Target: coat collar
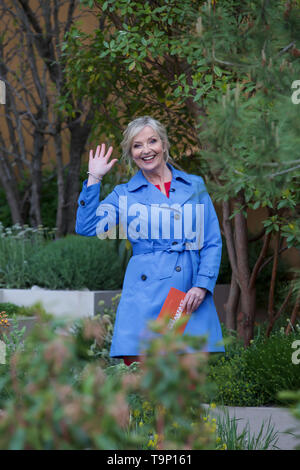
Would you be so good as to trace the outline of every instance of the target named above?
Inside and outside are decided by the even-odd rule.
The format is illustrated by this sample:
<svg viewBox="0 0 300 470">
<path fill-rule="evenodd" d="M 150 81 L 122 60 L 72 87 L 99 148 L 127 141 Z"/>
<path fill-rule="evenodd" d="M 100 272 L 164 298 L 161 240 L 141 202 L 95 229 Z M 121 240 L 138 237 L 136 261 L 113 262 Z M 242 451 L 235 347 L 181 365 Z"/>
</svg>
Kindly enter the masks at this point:
<svg viewBox="0 0 300 470">
<path fill-rule="evenodd" d="M 145 178 L 141 170 L 138 171 L 130 180 L 127 187 L 128 191 L 133 193 L 136 201 L 146 205 L 159 204 L 177 204 L 182 205 L 193 196 L 195 189 L 193 186 L 191 176 L 184 172 L 174 168 L 171 164 L 167 163 L 168 167 L 172 172 L 172 179 L 170 191 L 170 197 L 168 198 L 157 188 Z"/>
<path fill-rule="evenodd" d="M 150 184 L 143 174 L 141 170 L 139 170 L 130 180 L 128 183 L 128 190 L 130 191 L 134 191 L 138 189 L 143 186 L 149 186 Z M 187 185 L 191 185 L 191 179 L 189 175 L 182 171 L 178 170 L 171 165 L 172 164 L 167 163 L 167 165 L 172 172 L 172 185 L 175 181 L 181 181 Z"/>
</svg>

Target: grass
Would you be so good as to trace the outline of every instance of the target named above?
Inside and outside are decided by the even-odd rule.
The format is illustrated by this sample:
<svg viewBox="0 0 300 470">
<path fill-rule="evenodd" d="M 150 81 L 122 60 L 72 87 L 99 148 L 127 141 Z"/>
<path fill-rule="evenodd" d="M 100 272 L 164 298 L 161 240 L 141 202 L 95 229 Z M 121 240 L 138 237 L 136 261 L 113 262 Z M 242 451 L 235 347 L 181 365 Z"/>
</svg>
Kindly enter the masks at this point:
<svg viewBox="0 0 300 470">
<path fill-rule="evenodd" d="M 271 416 L 267 422 L 262 422 L 261 427 L 256 434 L 251 431 L 249 419 L 243 427 L 237 425 L 240 418 L 230 417 L 228 409 L 220 406 L 218 414 L 213 408 L 209 407 L 204 415 L 204 419 L 211 423 L 215 423 L 216 427 L 217 439 L 223 450 L 274 450 L 278 449 L 277 445 L 278 439 L 278 431 L 275 431 L 274 427 L 271 423 Z M 211 417 L 211 414 L 216 417 Z"/>
</svg>

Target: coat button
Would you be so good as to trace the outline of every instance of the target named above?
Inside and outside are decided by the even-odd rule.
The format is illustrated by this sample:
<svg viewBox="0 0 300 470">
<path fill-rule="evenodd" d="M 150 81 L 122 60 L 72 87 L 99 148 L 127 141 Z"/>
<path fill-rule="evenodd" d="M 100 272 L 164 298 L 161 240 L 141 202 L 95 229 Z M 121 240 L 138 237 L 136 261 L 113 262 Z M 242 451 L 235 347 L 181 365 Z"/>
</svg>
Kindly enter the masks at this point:
<svg viewBox="0 0 300 470">
<path fill-rule="evenodd" d="M 147 277 L 144 273 L 142 276 L 141 274 L 141 278 L 144 282 L 147 278 Z"/>
<path fill-rule="evenodd" d="M 177 245 L 179 243 L 175 241 L 174 242 L 173 240 L 172 245 Z"/>
<path fill-rule="evenodd" d="M 182 271 L 181 270 L 181 267 L 179 266 L 178 266 L 174 269 L 178 272 Z"/>
<path fill-rule="evenodd" d="M 169 192 L 175 192 L 175 188 L 170 188 Z"/>
<path fill-rule="evenodd" d="M 175 219 L 178 220 L 180 219 L 180 214 L 176 213 L 174 216 Z"/>
<path fill-rule="evenodd" d="M 84 200 L 80 200 L 80 204 L 81 206 L 85 206 L 85 201 Z"/>
</svg>

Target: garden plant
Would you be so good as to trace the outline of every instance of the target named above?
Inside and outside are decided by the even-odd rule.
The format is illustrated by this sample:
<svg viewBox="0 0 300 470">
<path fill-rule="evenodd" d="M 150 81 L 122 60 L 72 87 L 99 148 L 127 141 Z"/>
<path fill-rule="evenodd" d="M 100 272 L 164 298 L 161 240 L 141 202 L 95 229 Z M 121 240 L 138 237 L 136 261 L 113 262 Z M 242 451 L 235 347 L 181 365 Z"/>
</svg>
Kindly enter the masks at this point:
<svg viewBox="0 0 300 470">
<path fill-rule="evenodd" d="M 185 447 L 192 449 L 215 448 L 217 444 L 214 430 L 208 429 L 202 417 L 201 399 L 205 378 L 205 357 L 194 360 L 186 355 L 181 357 L 176 354 L 192 340 L 183 341 L 172 334 L 153 341 L 149 354 L 139 371 L 134 363 L 129 369 L 124 364 L 109 365 L 104 357 L 89 355 L 87 359 L 83 359 L 82 352 L 78 347 L 78 335 L 70 333 L 70 326 L 62 322 L 41 323 L 26 339 L 8 348 L 8 360 L 5 373 L 1 377 L 0 385 L 1 429 L 0 448 L 5 449 L 129 449 L 141 448 L 176 449 Z M 87 345 L 91 339 L 101 349 L 110 322 L 107 316 L 83 320 L 83 333 Z"/>
<path fill-rule="evenodd" d="M 44 227 L 33 228 L 19 225 L 4 228 L 0 222 L 0 286 L 6 288 L 30 288 L 35 285 L 41 287 L 51 289 L 79 290 L 83 289 L 98 290 L 121 289 L 124 271 L 128 260 L 121 251 L 122 244 L 116 246 L 108 241 L 95 238 L 89 238 L 72 235 L 54 241 L 55 230 Z"/>
<path fill-rule="evenodd" d="M 109 351 L 116 304 L 112 309 L 105 308 L 100 316 L 73 321 L 42 319 L 25 339 L 14 318 L 12 334 L 8 337 L 6 330 L 2 328 L 1 335 L 7 346 L 7 362 L 1 365 L 0 396 L 0 449 L 104 449 L 108 450 L 135 449 L 147 450 L 172 449 L 255 449 L 276 448 L 277 432 L 267 423 L 262 427 L 258 436 L 252 436 L 248 424 L 238 433 L 235 420 L 225 415 L 223 419 L 214 417 L 213 411 L 216 405 L 211 401 L 217 386 L 208 378 L 211 367 L 205 355 L 179 355 L 186 346 L 195 346 L 194 339 L 171 332 L 152 341 L 149 352 L 142 363 L 133 363 L 129 368 L 120 360 L 109 358 Z M 201 406 L 207 398 L 211 404 L 208 409 Z M 276 379 L 268 382 L 271 388 Z"/>
</svg>

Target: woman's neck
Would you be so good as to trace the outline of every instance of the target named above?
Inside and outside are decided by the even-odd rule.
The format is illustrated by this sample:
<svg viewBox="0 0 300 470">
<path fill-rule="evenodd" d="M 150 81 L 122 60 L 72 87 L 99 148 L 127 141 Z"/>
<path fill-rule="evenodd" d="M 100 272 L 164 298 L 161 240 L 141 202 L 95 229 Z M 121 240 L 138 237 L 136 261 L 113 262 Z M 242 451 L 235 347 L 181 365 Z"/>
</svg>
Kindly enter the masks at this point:
<svg viewBox="0 0 300 470">
<path fill-rule="evenodd" d="M 165 163 L 164 166 L 160 168 L 156 169 L 152 171 L 143 171 L 143 174 L 147 180 L 151 183 L 155 185 L 164 186 L 164 183 L 170 181 L 172 178 L 172 173 L 171 171 Z"/>
</svg>

